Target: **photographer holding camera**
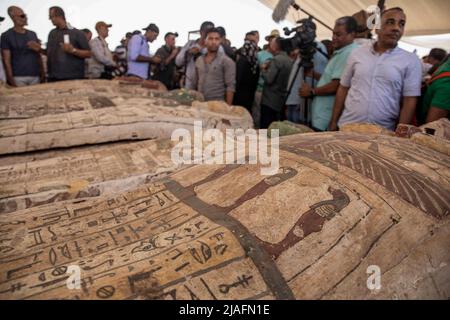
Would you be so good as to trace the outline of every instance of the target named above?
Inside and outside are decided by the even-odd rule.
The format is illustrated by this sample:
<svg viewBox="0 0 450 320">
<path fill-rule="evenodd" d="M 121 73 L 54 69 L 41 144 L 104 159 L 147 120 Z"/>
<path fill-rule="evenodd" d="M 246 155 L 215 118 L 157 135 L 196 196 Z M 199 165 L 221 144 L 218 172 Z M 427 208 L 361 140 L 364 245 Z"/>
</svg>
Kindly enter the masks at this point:
<svg viewBox="0 0 450 320">
<path fill-rule="evenodd" d="M 155 55 L 161 59 L 161 63 L 157 65 L 153 79 L 162 82 L 169 90 L 173 90 L 176 86 L 175 81 L 175 76 L 176 68 L 175 59 L 180 51 L 180 48 L 176 47 L 176 38 L 178 37 L 178 33 L 168 32 L 165 36 L 165 45 L 158 49 Z"/>
<path fill-rule="evenodd" d="M 272 38 L 270 45 L 273 47 L 274 57 L 270 62 L 265 64 L 261 67 L 262 71 L 262 76 L 264 80 L 264 86 L 262 94 L 261 107 L 261 119 L 260 128 L 265 129 L 269 128 L 270 124 L 276 121 L 280 121 L 282 117 L 283 108 L 285 104 L 287 93 L 288 82 L 293 63 L 287 53 L 287 48 L 290 44 L 281 38 Z"/>
<path fill-rule="evenodd" d="M 95 28 L 99 36 L 89 42 L 91 48 L 92 56 L 88 61 L 88 79 L 112 79 L 113 77 L 112 73 L 116 67 L 116 64 L 113 58 L 113 55 L 109 49 L 106 39 L 109 35 L 109 29 L 113 25 L 101 21 L 96 24 Z"/>
</svg>

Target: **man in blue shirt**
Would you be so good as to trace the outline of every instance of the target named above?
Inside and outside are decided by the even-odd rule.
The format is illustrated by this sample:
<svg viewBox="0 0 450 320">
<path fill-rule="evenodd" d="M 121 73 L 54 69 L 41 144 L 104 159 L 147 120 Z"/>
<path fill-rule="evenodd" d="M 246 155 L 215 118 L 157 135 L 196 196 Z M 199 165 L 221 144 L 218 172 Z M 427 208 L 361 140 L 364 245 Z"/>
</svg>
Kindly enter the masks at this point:
<svg viewBox="0 0 450 320">
<path fill-rule="evenodd" d="M 155 24 L 151 23 L 147 28 L 144 28 L 145 34 L 135 34 L 130 40 L 128 46 L 128 76 L 132 76 L 137 77 L 143 79 L 148 79 L 149 75 L 149 70 L 150 64 L 158 64 L 162 62 L 160 56 L 150 57 L 149 46 L 148 42 L 152 43 L 156 40 L 159 34 L 159 28 Z"/>
<path fill-rule="evenodd" d="M 312 88 L 308 83 L 304 83 L 299 93 L 301 97 L 306 98 L 314 97 L 311 110 L 312 116 L 312 127 L 317 131 L 326 131 L 331 121 L 336 93 L 339 87 L 339 83 L 347 62 L 349 55 L 357 46 L 354 42 L 357 29 L 357 21 L 352 17 L 344 17 L 337 20 L 333 32 L 333 39 L 332 43 L 334 51 L 334 54 L 325 69 L 316 88 Z"/>
</svg>

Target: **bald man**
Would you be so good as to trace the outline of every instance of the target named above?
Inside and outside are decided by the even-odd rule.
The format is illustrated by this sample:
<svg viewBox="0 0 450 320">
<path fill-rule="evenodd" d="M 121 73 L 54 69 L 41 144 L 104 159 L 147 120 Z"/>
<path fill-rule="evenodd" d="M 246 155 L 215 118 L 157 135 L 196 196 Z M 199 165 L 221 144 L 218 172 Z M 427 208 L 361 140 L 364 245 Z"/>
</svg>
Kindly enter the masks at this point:
<svg viewBox="0 0 450 320">
<path fill-rule="evenodd" d="M 22 9 L 16 6 L 12 6 L 8 8 L 8 14 L 15 26 L 8 30 L 1 35 L 1 47 L 8 84 L 14 87 L 26 86 L 40 83 L 45 79 L 45 75 L 42 61 L 40 53 L 41 47 L 38 39 L 36 33 L 25 28 L 28 24 L 27 16 Z"/>
</svg>

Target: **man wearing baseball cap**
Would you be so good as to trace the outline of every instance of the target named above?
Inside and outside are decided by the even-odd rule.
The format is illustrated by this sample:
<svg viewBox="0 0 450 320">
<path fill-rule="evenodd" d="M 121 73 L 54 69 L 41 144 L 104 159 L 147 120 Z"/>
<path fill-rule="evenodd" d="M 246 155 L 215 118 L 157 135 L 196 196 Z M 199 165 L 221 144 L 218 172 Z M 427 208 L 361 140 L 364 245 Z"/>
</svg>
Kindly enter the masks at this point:
<svg viewBox="0 0 450 320">
<path fill-rule="evenodd" d="M 109 30 L 112 26 L 112 24 L 108 24 L 102 21 L 96 23 L 95 28 L 98 34 L 96 38 L 91 40 L 89 44 L 90 44 L 92 54 L 92 58 L 88 62 L 88 77 L 91 79 L 113 79 L 111 74 L 114 69 L 116 65 L 113 59 L 113 55 L 109 49 L 106 39 L 109 35 Z"/>
<path fill-rule="evenodd" d="M 149 70 L 150 64 L 158 64 L 161 62 L 161 58 L 156 56 L 154 57 L 150 57 L 149 49 L 150 50 L 148 42 L 152 43 L 156 40 L 159 34 L 159 29 L 153 22 L 147 26 L 149 27 L 143 28 L 146 34 L 135 34 L 130 40 L 128 46 L 128 76 L 132 76 L 137 77 L 143 79 L 149 79 Z"/>
<path fill-rule="evenodd" d="M 175 59 L 178 54 L 180 50 L 176 45 L 176 39 L 179 33 L 169 32 L 165 35 L 165 45 L 158 49 L 155 55 L 160 57 L 162 61 L 157 67 L 155 71 L 154 80 L 157 80 L 161 82 L 170 90 L 176 89 L 175 76 L 176 70 Z"/>
<path fill-rule="evenodd" d="M 266 41 L 270 42 L 271 39 L 280 37 L 280 33 L 279 30 L 275 29 L 273 30 L 272 30 L 270 34 L 267 36 L 265 38 Z"/>
</svg>

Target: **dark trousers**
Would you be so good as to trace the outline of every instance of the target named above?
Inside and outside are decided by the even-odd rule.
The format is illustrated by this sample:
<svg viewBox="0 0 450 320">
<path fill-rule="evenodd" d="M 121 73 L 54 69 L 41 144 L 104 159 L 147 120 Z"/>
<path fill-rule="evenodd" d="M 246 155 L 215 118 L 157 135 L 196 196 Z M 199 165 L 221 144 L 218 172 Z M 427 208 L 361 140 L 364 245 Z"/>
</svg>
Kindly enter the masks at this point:
<svg viewBox="0 0 450 320">
<path fill-rule="evenodd" d="M 71 78 L 63 79 L 53 78 L 49 77 L 47 80 L 47 82 L 51 83 L 56 82 L 68 81 L 77 80 L 84 80 L 84 78 L 77 78 L 79 77 Z"/>
<path fill-rule="evenodd" d="M 273 110 L 273 109 L 267 106 L 262 104 L 261 107 L 261 116 L 260 129 L 268 129 L 270 125 L 274 122 L 282 120 L 281 119 L 281 112 Z"/>
</svg>

